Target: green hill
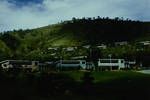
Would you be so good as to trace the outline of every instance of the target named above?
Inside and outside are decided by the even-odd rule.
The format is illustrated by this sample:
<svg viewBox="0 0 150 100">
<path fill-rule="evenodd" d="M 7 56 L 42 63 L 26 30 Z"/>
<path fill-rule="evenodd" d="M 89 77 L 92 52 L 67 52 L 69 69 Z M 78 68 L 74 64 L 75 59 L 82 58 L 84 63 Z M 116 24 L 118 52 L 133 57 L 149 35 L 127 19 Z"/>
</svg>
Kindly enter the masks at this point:
<svg viewBox="0 0 150 100">
<path fill-rule="evenodd" d="M 117 17 L 115 19 L 103 18 L 98 17 L 96 18 L 85 18 L 79 19 L 73 18 L 72 20 L 66 21 L 60 23 L 47 26 L 35 29 L 27 30 L 16 30 L 8 32 L 1 33 L 0 38 L 2 42 L 0 45 L 3 47 L 8 48 L 7 50 L 10 50 L 12 56 L 8 56 L 14 59 L 22 59 L 22 57 L 27 58 L 31 56 L 32 55 L 35 59 L 38 56 L 44 57 L 43 54 L 39 54 L 42 52 L 46 51 L 49 47 L 53 47 L 60 46 L 60 47 L 67 46 L 72 46 L 93 45 L 97 45 L 103 43 L 112 43 L 118 41 L 129 41 L 146 40 L 150 40 L 150 22 L 146 22 L 134 21 L 128 19 L 124 20 Z"/>
</svg>

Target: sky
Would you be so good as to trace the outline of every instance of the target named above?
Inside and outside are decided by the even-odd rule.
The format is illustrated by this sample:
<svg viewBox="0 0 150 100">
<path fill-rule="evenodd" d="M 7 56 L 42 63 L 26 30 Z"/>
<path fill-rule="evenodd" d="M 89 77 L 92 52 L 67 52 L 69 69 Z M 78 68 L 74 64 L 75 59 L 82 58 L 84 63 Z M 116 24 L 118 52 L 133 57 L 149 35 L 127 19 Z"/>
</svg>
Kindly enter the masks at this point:
<svg viewBox="0 0 150 100">
<path fill-rule="evenodd" d="M 63 21 L 72 19 L 72 17 L 80 18 L 85 17 L 97 17 L 97 16 L 114 18 L 115 17 L 122 17 L 131 19 L 136 20 L 146 21 L 150 21 L 150 11 L 149 13 L 150 7 L 150 0 L 0 0 L 0 32 L 12 30 L 25 29 L 30 29 L 45 26 Z"/>
</svg>

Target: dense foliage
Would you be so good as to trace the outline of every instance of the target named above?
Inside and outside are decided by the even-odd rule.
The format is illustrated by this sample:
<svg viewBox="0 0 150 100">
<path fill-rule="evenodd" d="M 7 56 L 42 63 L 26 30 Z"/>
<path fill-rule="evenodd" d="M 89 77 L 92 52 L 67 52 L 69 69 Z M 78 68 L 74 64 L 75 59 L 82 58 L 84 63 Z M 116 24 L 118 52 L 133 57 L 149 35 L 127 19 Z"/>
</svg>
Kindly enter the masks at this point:
<svg viewBox="0 0 150 100">
<path fill-rule="evenodd" d="M 146 35 L 150 33 L 150 23 L 143 22 L 137 21 L 132 21 L 128 19 L 124 20 L 125 19 L 116 17 L 115 19 L 103 18 L 98 17 L 96 18 L 87 18 L 79 19 L 73 18 L 72 21 L 69 21 L 65 22 L 64 27 L 63 25 L 62 31 L 67 32 L 69 32 L 74 34 L 77 36 L 83 37 L 89 44 L 93 43 L 94 44 L 102 42 L 107 42 L 124 41 L 132 41 L 138 38 Z"/>
</svg>

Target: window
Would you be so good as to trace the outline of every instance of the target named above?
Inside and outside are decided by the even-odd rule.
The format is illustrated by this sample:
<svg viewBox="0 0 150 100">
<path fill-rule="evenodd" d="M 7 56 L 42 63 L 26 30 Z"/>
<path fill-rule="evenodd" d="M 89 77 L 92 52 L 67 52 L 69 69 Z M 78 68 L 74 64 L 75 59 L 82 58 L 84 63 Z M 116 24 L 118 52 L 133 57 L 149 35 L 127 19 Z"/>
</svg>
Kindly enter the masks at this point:
<svg viewBox="0 0 150 100">
<path fill-rule="evenodd" d="M 82 64 L 85 64 L 85 62 L 82 62 Z"/>
<path fill-rule="evenodd" d="M 2 65 L 5 67 L 7 67 L 7 65 L 5 64 Z"/>
<path fill-rule="evenodd" d="M 122 61 L 121 59 L 121 63 L 124 63 L 123 59 Z"/>
<path fill-rule="evenodd" d="M 35 62 L 35 66 L 39 65 L 38 64 L 38 62 Z"/>
</svg>

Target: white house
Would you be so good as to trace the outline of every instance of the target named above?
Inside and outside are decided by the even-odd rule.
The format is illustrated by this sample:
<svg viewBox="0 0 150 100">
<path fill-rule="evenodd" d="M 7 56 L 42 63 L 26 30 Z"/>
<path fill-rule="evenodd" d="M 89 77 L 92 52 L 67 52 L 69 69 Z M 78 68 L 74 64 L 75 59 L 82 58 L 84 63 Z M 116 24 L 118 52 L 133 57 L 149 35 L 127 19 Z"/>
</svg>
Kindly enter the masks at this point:
<svg viewBox="0 0 150 100">
<path fill-rule="evenodd" d="M 82 59 L 86 59 L 88 57 L 86 56 L 74 56 L 76 57 L 71 57 L 71 59 L 76 60 Z"/>
<path fill-rule="evenodd" d="M 76 49 L 78 48 L 76 47 L 69 47 L 65 48 L 66 51 L 70 51 L 70 52 L 75 50 Z"/>
<path fill-rule="evenodd" d="M 58 50 L 58 47 L 49 47 L 46 49 L 50 50 L 54 50 L 54 51 Z"/>
<path fill-rule="evenodd" d="M 86 61 L 84 60 L 61 60 L 57 62 L 56 67 L 58 69 L 86 69 Z"/>
<path fill-rule="evenodd" d="M 142 45 L 145 46 L 149 46 L 150 45 L 150 41 L 142 41 L 138 43 Z"/>
<path fill-rule="evenodd" d="M 83 48 L 89 49 L 91 46 L 92 45 L 84 45 Z"/>
<path fill-rule="evenodd" d="M 107 46 L 103 44 L 98 46 L 97 47 L 97 48 L 104 49 L 108 48 L 107 47 Z"/>
<path fill-rule="evenodd" d="M 125 68 L 125 60 L 123 59 L 99 59 L 98 62 L 98 66 L 100 69 L 103 68 L 109 68 L 110 70 L 115 69 L 119 69 L 119 70 L 123 68 Z"/>
</svg>

